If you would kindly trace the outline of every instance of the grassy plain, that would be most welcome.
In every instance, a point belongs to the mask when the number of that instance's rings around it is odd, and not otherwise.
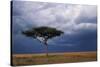
[[[91,51],[93,52],[71,52],[57,53],[49,53],[49,54],[48,58],[45,54],[46,53],[36,54],[13,54],[12,57],[12,64],[13,66],[26,65],[30,65],[45,64],[51,64],[60,63],[64,63],[79,62],[83,62],[87,61],[85,62],[92,61],[96,61],[97,59],[97,52],[95,51]]]

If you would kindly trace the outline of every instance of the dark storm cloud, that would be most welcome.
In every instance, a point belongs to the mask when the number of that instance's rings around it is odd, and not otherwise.
[[[82,17],[82,16],[78,18],[77,18],[75,22],[81,23],[79,22],[90,23],[95,23],[96,25],[97,21],[97,17],[91,17],[93,18],[86,17]]]
[[[92,30],[90,31],[87,30],[79,32],[77,34],[69,35],[65,35],[61,37],[63,38],[60,38],[60,37],[56,39],[51,43],[49,44],[51,45],[63,47],[66,47],[66,49],[64,50],[68,51],[66,50],[71,51],[78,51],[76,50],[85,51],[90,51],[91,50],[92,51],[97,50],[97,44],[96,46],[97,42],[97,34],[96,30]],[[69,48],[70,48],[70,49],[69,50]]]

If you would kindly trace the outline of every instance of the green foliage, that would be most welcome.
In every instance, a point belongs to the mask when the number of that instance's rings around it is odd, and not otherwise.
[[[35,33],[36,32],[32,31],[28,30],[29,31],[23,31],[22,34],[27,35],[25,36],[36,38]]]
[[[57,36],[60,36],[63,32],[59,30],[54,29],[56,28],[46,27],[38,27],[36,28],[32,28],[31,30],[23,31],[22,33],[27,36],[30,37],[36,38],[37,37],[43,37],[45,39],[50,39]]]

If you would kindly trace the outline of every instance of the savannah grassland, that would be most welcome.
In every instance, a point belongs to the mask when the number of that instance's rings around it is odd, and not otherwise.
[[[23,65],[32,65],[43,64],[47,64],[62,63],[66,63],[77,62],[92,61],[96,61],[97,59],[97,54],[94,50],[94,53],[93,51],[91,52],[71,52],[57,53],[49,53],[49,54],[48,58],[45,54],[46,53],[36,54],[13,54],[12,57],[12,65],[16,66]]]

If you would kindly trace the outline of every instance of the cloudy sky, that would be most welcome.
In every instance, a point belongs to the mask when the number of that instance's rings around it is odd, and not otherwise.
[[[32,27],[36,27],[45,26],[56,28],[56,29],[61,30],[65,33],[59,37],[53,38],[53,39],[48,41],[49,46],[48,51],[51,52],[62,52],[85,51],[96,51],[97,43],[97,6],[93,5],[83,5],[71,4],[53,3],[41,2],[23,1],[13,1],[12,8],[12,28],[13,26],[12,35],[12,45],[13,53],[38,53],[46,51],[44,50],[45,46],[37,41],[31,38],[27,37],[26,37],[20,33],[24,30],[31,29]]]

